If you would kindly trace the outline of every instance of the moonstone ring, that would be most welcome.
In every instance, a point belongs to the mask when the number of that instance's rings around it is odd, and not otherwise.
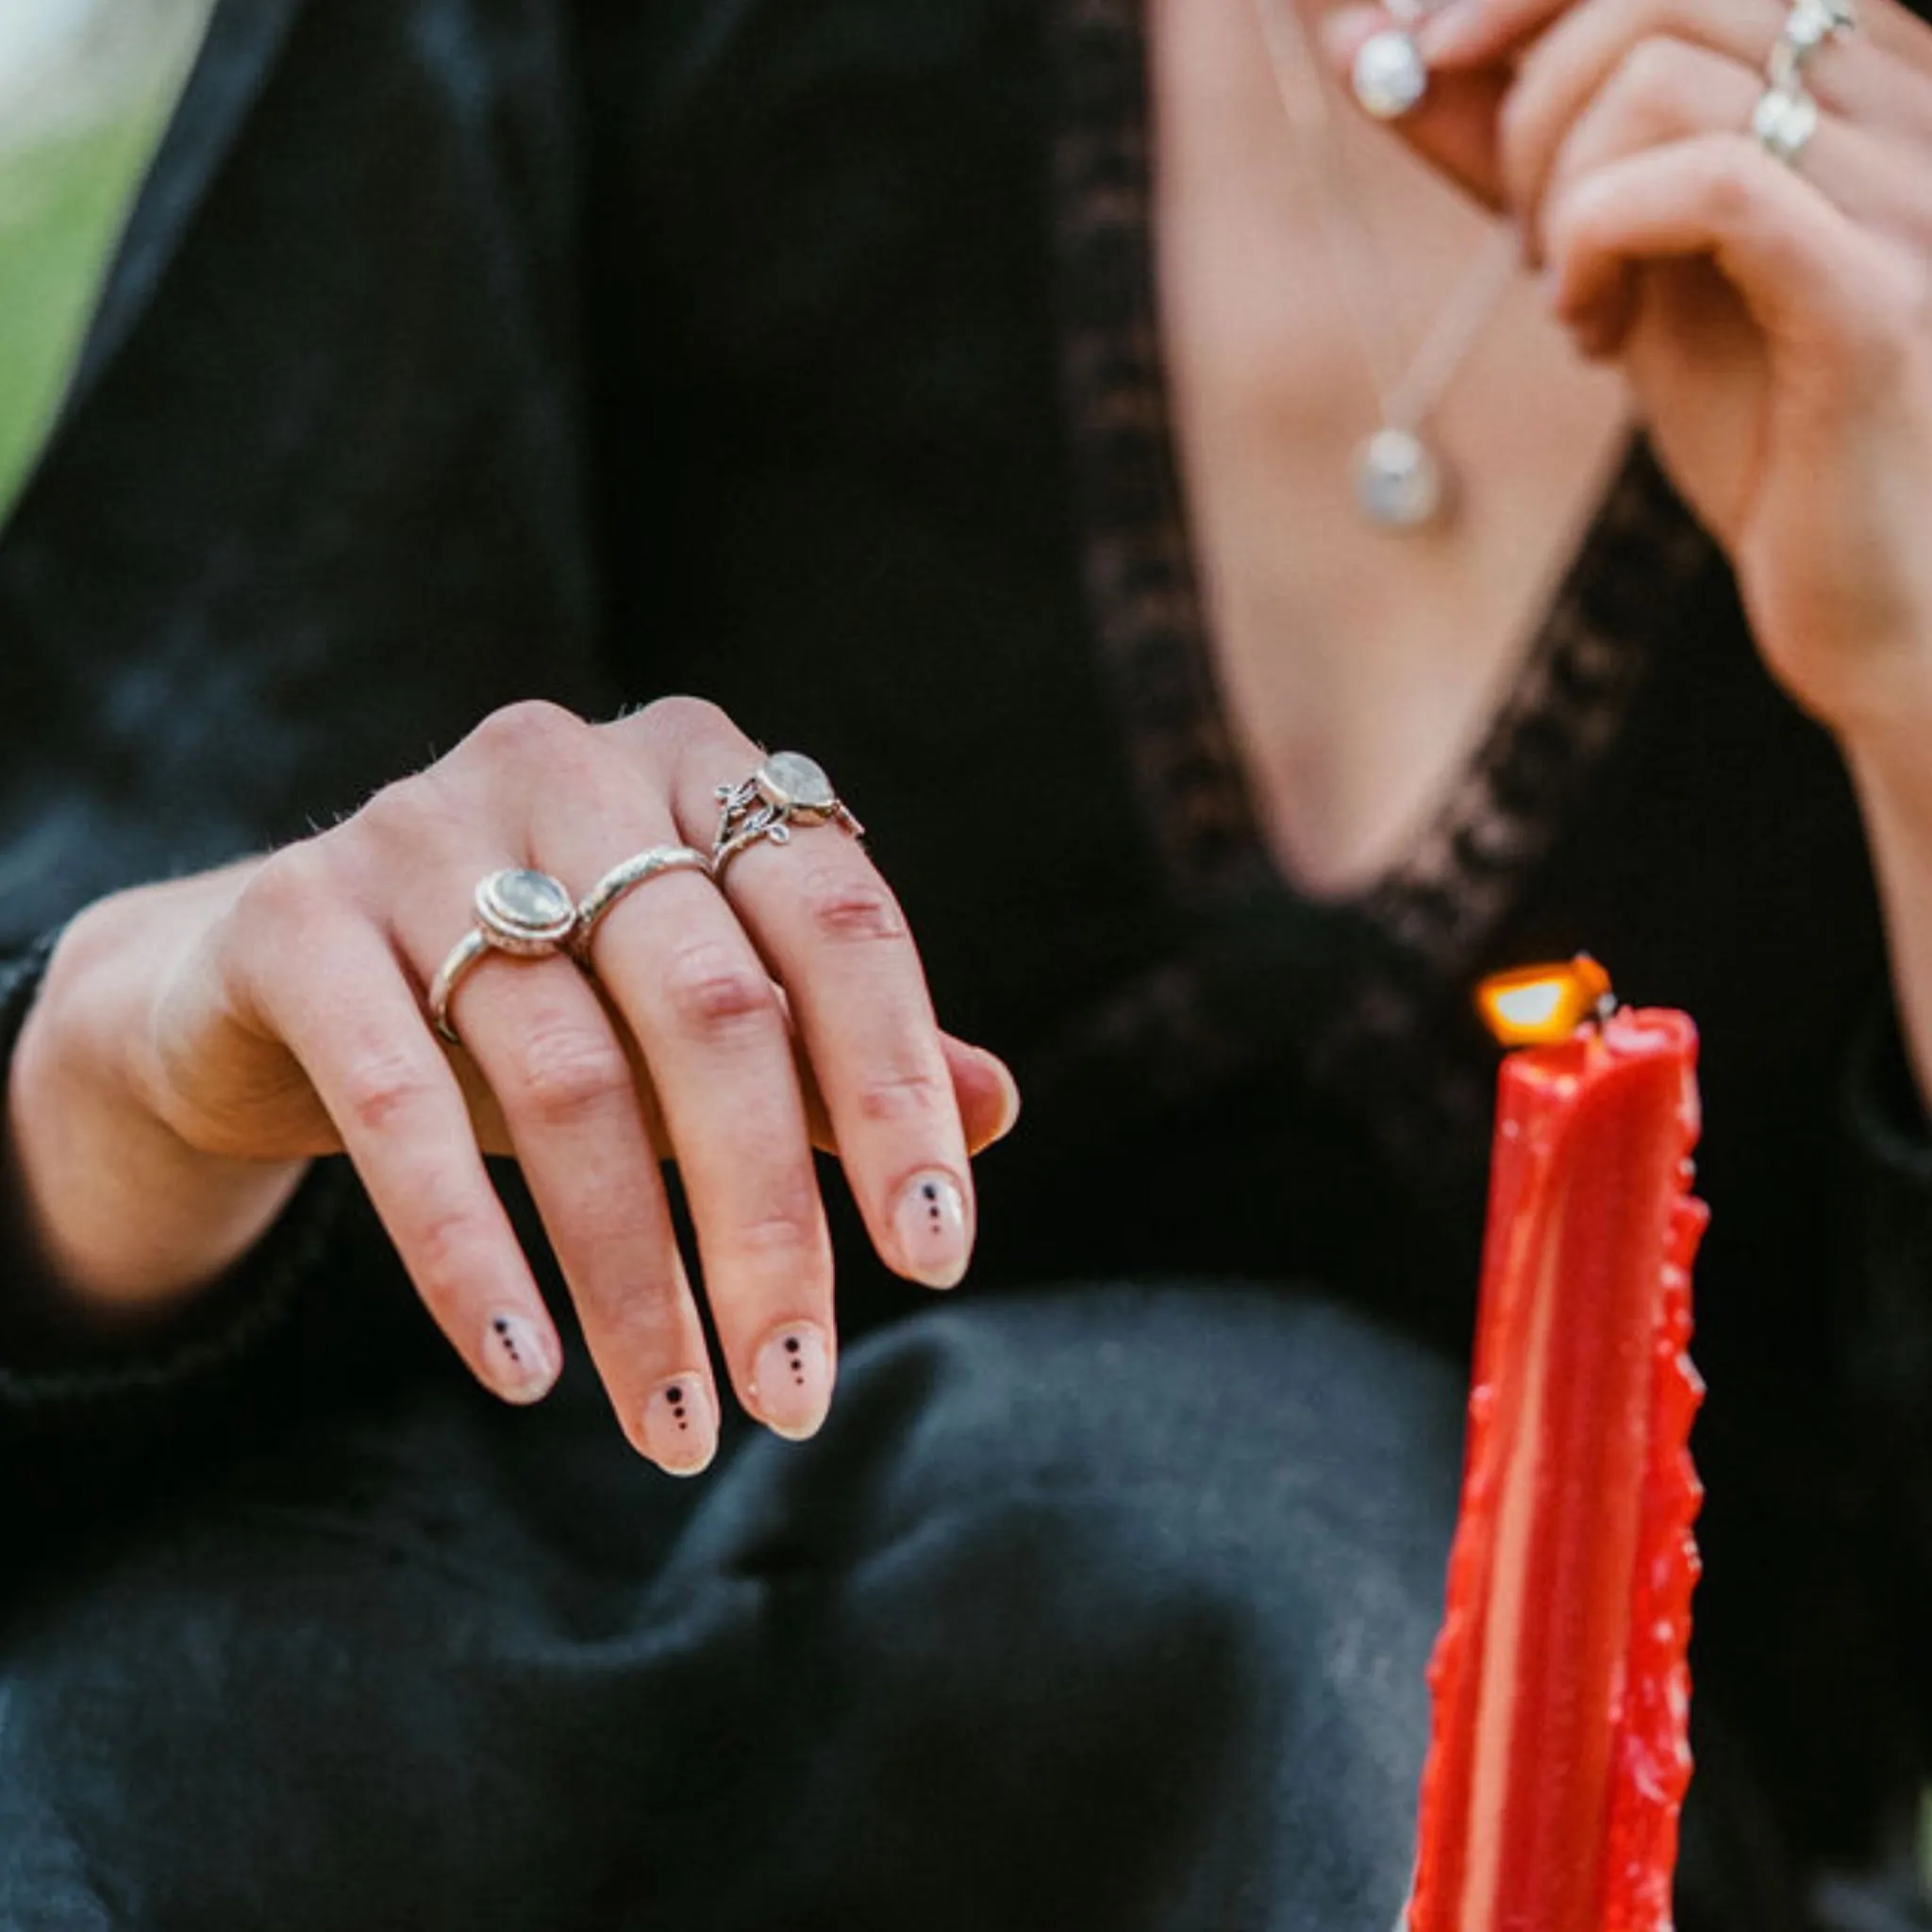
[[[566,945],[577,924],[577,908],[565,885],[550,874],[533,870],[512,867],[488,874],[475,886],[475,906],[478,922],[449,953],[434,976],[428,991],[428,1008],[438,1034],[454,1045],[459,1039],[450,1022],[449,1008],[455,991],[465,975],[491,950],[528,958],[557,952]]]
[[[751,776],[740,784],[717,787],[721,813],[710,859],[713,876],[721,882],[729,863],[751,845],[764,839],[782,844],[789,841],[792,827],[834,823],[854,836],[861,836],[864,828],[839,798],[825,772],[816,761],[798,752],[781,752],[770,755]]]

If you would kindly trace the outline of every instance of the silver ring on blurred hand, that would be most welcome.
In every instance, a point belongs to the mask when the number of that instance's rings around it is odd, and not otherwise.
[[[1816,129],[1819,112],[1815,99],[1801,87],[1790,92],[1774,87],[1767,89],[1760,96],[1752,114],[1751,131],[1754,139],[1766,153],[1788,166],[1795,165]]]
[[[474,901],[478,922],[447,955],[431,982],[426,1002],[437,1032],[448,1042],[459,1043],[449,1017],[450,1003],[460,981],[488,952],[500,951],[517,957],[541,957],[565,947],[577,922],[576,907],[564,884],[550,874],[525,868],[508,868],[487,874],[475,887]]]
[[[1766,76],[1772,91],[1793,96],[1804,90],[1807,69],[1826,42],[1852,33],[1859,24],[1856,0],[1791,0],[1781,33],[1767,60]]]
[[[670,872],[684,870],[696,871],[709,877],[712,868],[710,858],[695,848],[678,843],[651,847],[625,859],[607,872],[577,904],[575,926],[570,937],[570,949],[581,965],[589,966],[591,941],[597,925],[621,898],[645,881]]]
[[[834,823],[853,836],[863,836],[863,827],[837,795],[829,778],[818,762],[800,753],[781,752],[769,756],[751,776],[737,786],[722,785],[715,791],[722,808],[710,859],[713,876],[721,882],[730,862],[751,845],[764,839],[779,844],[789,841],[792,827]]]

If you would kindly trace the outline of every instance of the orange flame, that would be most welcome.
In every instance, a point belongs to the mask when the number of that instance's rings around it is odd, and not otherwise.
[[[1579,954],[1566,963],[1539,964],[1491,974],[1479,984],[1476,994],[1477,1008],[1495,1038],[1505,1046],[1556,1043],[1570,1037],[1579,1024],[1600,1008],[1610,994],[1610,980],[1605,969],[1588,954]]]

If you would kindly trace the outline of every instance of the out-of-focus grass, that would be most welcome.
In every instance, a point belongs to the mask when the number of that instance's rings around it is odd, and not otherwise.
[[[141,100],[92,125],[12,150],[0,146],[0,517],[9,509],[40,451],[58,408],[127,209],[176,95],[175,75]]]

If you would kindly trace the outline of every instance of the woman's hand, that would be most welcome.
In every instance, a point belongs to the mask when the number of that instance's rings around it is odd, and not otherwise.
[[[965,1270],[974,1228],[968,1153],[1009,1125],[1018,1101],[1001,1063],[940,1033],[898,905],[855,839],[828,824],[745,849],[722,887],[692,870],[658,874],[618,900],[593,934],[594,979],[561,954],[528,959],[487,952],[456,990],[449,1013],[463,1048],[446,1053],[425,1018],[424,988],[469,926],[475,881],[503,867],[551,872],[579,897],[615,863],[652,845],[711,842],[719,786],[745,779],[763,753],[711,706],[676,698],[599,727],[541,703],[504,709],[429,770],[390,787],[334,830],[224,872],[119,895],[84,913],[62,941],[16,1056],[8,1105],[17,1176],[53,1267],[83,1308],[129,1311],[173,1303],[209,1281],[261,1235],[316,1155],[346,1151],[439,1326],[482,1381],[511,1401],[541,1397],[561,1362],[557,1335],[482,1162],[485,1152],[515,1153],[528,1180],[622,1426],[643,1454],[678,1472],[703,1467],[715,1445],[717,1407],[696,1304],[680,1260],[658,1162],[677,1159],[696,1230],[708,1298],[739,1399],[781,1434],[808,1435],[825,1412],[835,1358],[831,1251],[812,1163],[812,1142],[837,1148],[878,1253],[902,1275],[945,1288]]]
[[[1555,307],[1589,355],[1621,360],[1661,458],[1683,494],[1731,557],[1766,663],[1798,700],[1843,737],[1932,709],[1932,30],[1891,0],[1863,0],[1864,25],[1824,45],[1807,71],[1821,111],[1817,132],[1792,166],[1772,158],[1748,132],[1786,8],[1773,0],[1455,0],[1418,31],[1432,72],[1431,96],[1402,126],[1417,148],[1519,221]],[[1388,18],[1369,8],[1339,19],[1326,38],[1339,63]]]

